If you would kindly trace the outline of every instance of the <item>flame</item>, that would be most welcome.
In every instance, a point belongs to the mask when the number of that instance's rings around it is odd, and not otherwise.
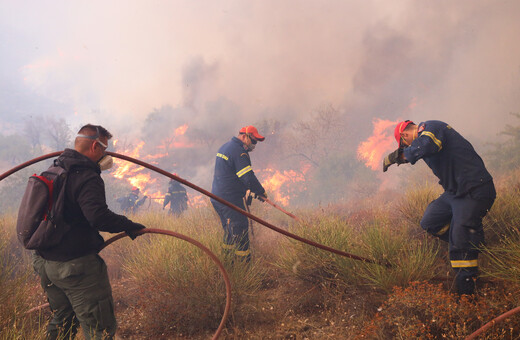
[[[188,140],[185,134],[188,128],[188,123],[178,127],[174,131],[174,136],[164,139],[161,144],[157,146],[157,148],[166,150],[166,155],[169,149],[188,148],[196,147],[194,143]]]
[[[125,179],[133,187],[138,187],[143,194],[148,195],[146,188],[149,184],[153,184],[156,180],[151,178],[150,173],[141,173],[144,169],[144,167],[119,159],[114,159],[115,170],[111,172],[112,176],[119,179]],[[117,150],[119,152],[126,154],[131,157],[135,158],[139,158],[139,154],[145,143],[142,141],[137,144],[135,148],[131,149]],[[113,144],[115,148],[118,143],[118,140],[114,140]]]
[[[358,159],[365,161],[365,165],[375,171],[379,170],[385,153],[391,151],[396,144],[393,132],[388,128],[393,127],[399,122],[397,121],[383,120],[378,118],[373,120],[374,127],[372,136],[370,136],[367,140],[360,143],[357,150]]]
[[[146,159],[155,159],[162,158],[168,155],[168,153],[162,153],[164,154],[160,154],[150,155],[146,156]]]
[[[272,197],[274,201],[281,205],[285,206],[289,205],[291,195],[297,192],[303,192],[307,187],[300,182],[305,182],[305,173],[310,167],[306,167],[299,172],[292,170],[285,170],[281,173],[279,170],[267,169],[260,171],[261,173],[268,172],[267,178],[262,181],[262,185],[270,197]],[[298,183],[298,185],[294,187],[293,183]]]
[[[175,136],[179,136],[184,135],[187,129],[188,129],[188,125],[187,123],[175,129]]]
[[[146,174],[137,174],[133,177],[127,178],[128,182],[134,187],[138,187],[141,191],[142,189],[143,194],[147,194],[145,190],[144,189],[147,184],[151,182],[155,182],[150,180],[150,176],[147,172]]]
[[[209,198],[206,196],[202,194],[189,194],[188,192],[188,204],[192,207],[204,207],[208,206],[208,202]]]
[[[145,168],[141,166],[119,159],[114,159],[114,168],[111,172],[112,176],[118,179],[126,180],[131,186],[139,188],[142,194],[158,200],[164,198],[164,194],[154,184],[158,181],[151,177],[150,173],[144,172]],[[185,134],[188,128],[188,124],[184,124],[176,128],[173,135],[163,140],[161,145],[157,146],[157,153],[142,156],[141,158],[148,160],[152,163],[157,163],[155,160],[168,156],[172,149],[177,148],[189,148],[196,145],[189,141]],[[134,158],[140,158],[140,153],[146,143],[140,140],[135,147],[122,145],[119,140],[114,139],[112,143],[116,152],[124,154]],[[194,205],[208,205],[203,201],[203,197],[195,198]]]

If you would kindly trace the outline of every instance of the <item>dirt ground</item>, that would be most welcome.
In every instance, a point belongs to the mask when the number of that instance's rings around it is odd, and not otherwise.
[[[231,313],[225,328],[220,335],[220,339],[351,339],[361,332],[362,324],[376,313],[384,298],[384,294],[369,288],[346,289],[340,292],[336,289],[305,283],[287,278],[277,280],[266,280],[261,290],[257,292],[252,301],[240,301],[241,306],[240,311],[245,311],[250,315],[235,315]],[[172,333],[168,334],[146,334],[141,331],[140,318],[140,312],[132,304],[132,297],[127,295],[127,291],[123,282],[114,282],[113,286],[119,327],[118,336],[122,339],[141,339],[145,338],[164,339],[207,339],[212,337],[213,333],[186,335]]]

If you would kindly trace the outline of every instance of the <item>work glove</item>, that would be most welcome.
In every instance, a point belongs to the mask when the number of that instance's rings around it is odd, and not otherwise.
[[[145,226],[139,223],[133,223],[132,229],[130,230],[125,231],[128,236],[133,240],[135,240],[135,238],[141,235],[137,233],[139,230],[147,228]]]
[[[261,202],[265,202],[266,198],[267,200],[267,195],[265,192],[262,194],[256,194],[255,192],[255,198],[261,201]]]
[[[397,149],[386,156],[383,161],[383,172],[386,172],[389,166],[393,164],[403,164],[408,162],[402,157],[403,148],[399,148]]]

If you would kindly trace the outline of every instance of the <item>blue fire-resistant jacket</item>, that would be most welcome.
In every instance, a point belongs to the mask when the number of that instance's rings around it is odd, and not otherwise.
[[[405,148],[403,152],[405,157],[411,164],[415,164],[418,160],[422,158],[440,180],[439,183],[445,190],[458,196],[466,195],[471,189],[487,182],[492,181],[492,177],[487,170],[481,158],[476,152],[471,144],[448,124],[440,121],[432,120],[423,122],[418,125],[418,137],[412,142],[410,146]]]
[[[216,157],[214,177],[212,187],[212,193],[229,201],[241,201],[248,189],[257,194],[264,194],[265,190],[256,177],[252,169],[248,152],[244,149],[242,141],[234,136],[230,141],[224,144],[218,151]]]

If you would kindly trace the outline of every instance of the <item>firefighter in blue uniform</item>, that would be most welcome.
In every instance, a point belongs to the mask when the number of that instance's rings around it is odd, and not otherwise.
[[[478,275],[478,261],[479,247],[483,245],[484,235],[482,220],[492,206],[496,197],[496,193],[492,177],[486,169],[484,163],[471,144],[449,125],[443,122],[433,120],[423,122],[417,125],[408,120],[399,123],[395,129],[394,134],[398,144],[398,149],[388,155],[383,162],[383,172],[392,164],[415,163],[422,158],[439,179],[439,184],[444,188],[444,193],[438,198],[430,203],[426,210],[420,223],[422,228],[429,233],[449,243],[449,254],[451,265],[456,274],[455,281],[456,290],[460,294],[473,294],[475,289],[475,282]]]
[[[262,141],[266,138],[259,134],[257,129],[253,126],[246,126],[240,130],[238,136],[234,137],[219,149],[216,157],[214,177],[212,187],[212,193],[242,209],[245,210],[244,202],[243,198],[248,190],[255,194],[261,199],[267,197],[264,189],[256,177],[252,169],[249,152],[253,151],[258,141]],[[235,258],[247,262],[251,259],[248,231],[248,221],[246,216],[212,199],[211,202],[219,216],[224,230],[223,247],[225,253],[229,255],[234,254]]]
[[[169,214],[175,216],[179,216],[182,212],[186,210],[188,205],[188,198],[186,190],[180,183],[175,180],[171,179],[169,183],[168,191],[164,199],[163,206],[163,210],[169,203],[170,205]],[[173,174],[176,176],[178,174]]]
[[[143,205],[147,199],[146,195],[139,199],[140,189],[136,187],[133,187],[130,193],[126,196],[117,199],[117,201],[120,205],[121,210],[127,213],[137,213],[139,207]]]

